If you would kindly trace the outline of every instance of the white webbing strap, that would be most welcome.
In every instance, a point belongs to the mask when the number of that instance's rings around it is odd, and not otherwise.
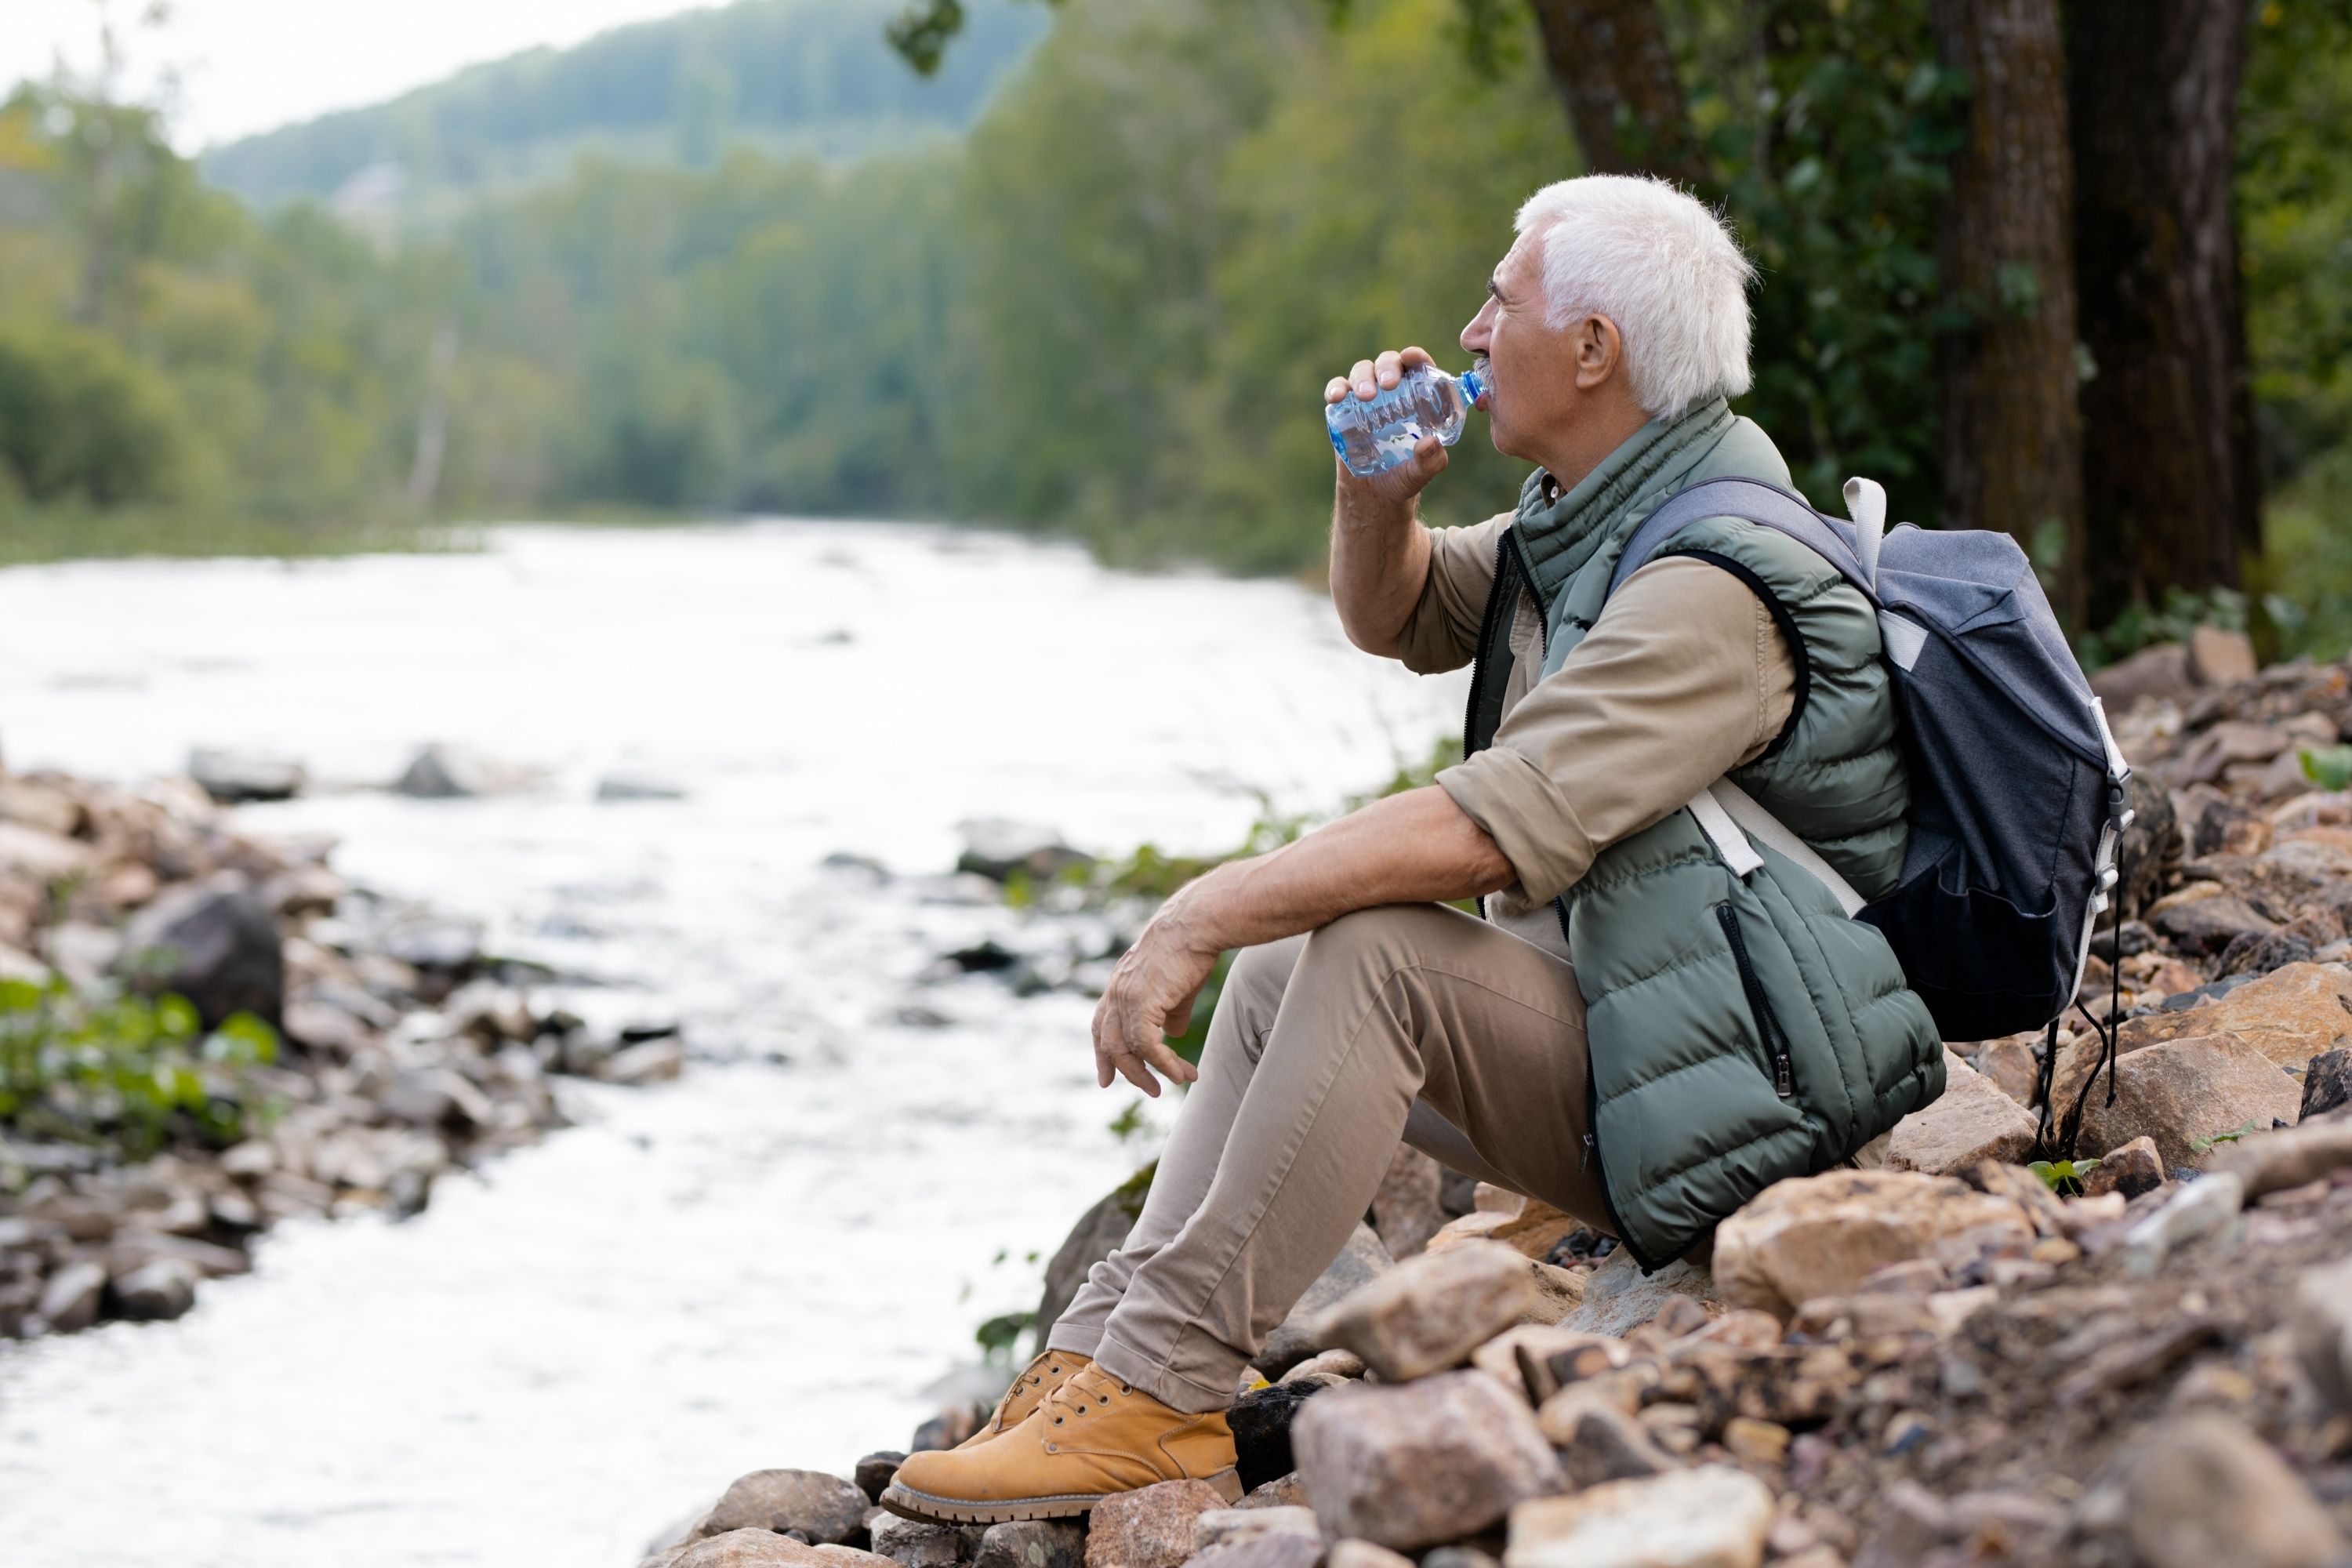
[[[1817,879],[1832,895],[1850,919],[1867,902],[1832,867],[1738,786],[1723,778],[1693,798],[1687,808],[1733,874],[1742,878],[1764,863],[1750,839],[1760,841]]]

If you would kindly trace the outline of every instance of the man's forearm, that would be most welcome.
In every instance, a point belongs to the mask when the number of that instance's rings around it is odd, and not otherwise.
[[[1330,554],[1330,591],[1346,633],[1356,647],[1380,657],[1396,657],[1402,634],[1419,600],[1427,579],[1433,550],[1429,531],[1416,519],[1416,497],[1394,495],[1363,484],[1350,484],[1344,475],[1336,487]]]
[[[1190,947],[1211,952],[1260,944],[1318,928],[1353,910],[1387,904],[1450,900],[1488,894],[1510,884],[1516,874],[1493,840],[1439,788],[1432,785],[1380,800],[1271,854],[1227,864],[1190,884],[1168,902],[1158,919],[1174,923]]]

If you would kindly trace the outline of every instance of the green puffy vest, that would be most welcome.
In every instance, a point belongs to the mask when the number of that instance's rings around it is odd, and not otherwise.
[[[1763,867],[1735,877],[1686,809],[1604,849],[1559,907],[1585,1003],[1592,1075],[1588,1158],[1597,1159],[1617,1234],[1645,1270],[1674,1260],[1770,1183],[1833,1166],[1942,1092],[1945,1074],[1937,1032],[1876,929],[1849,919],[1818,879],[1759,842]],[[1906,838],[1907,779],[1874,612],[1862,595],[1815,553],[1769,529],[1719,517],[1675,531],[1659,553],[1696,553],[1743,578],[1774,614],[1798,665],[1793,719],[1768,752],[1729,776],[1869,899],[1895,883]],[[1733,475],[1790,485],[1787,467],[1762,431],[1716,399],[1672,421],[1652,421],[1569,493],[1546,504],[1540,473],[1530,478],[1502,545],[1473,683],[1465,746],[1474,752],[1492,742],[1512,661],[1505,614],[1524,581],[1546,611],[1543,675],[1555,671],[1599,616],[1620,552],[1643,520],[1668,496],[1705,479]]]

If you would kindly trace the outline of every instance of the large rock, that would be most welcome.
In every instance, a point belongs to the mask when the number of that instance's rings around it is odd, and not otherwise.
[[[53,1332],[72,1332],[89,1327],[97,1319],[107,1280],[106,1269],[98,1263],[86,1260],[68,1263],[47,1279],[36,1307],[40,1318]]]
[[[2298,1122],[2352,1103],[2352,1050],[2339,1047],[2315,1056],[2305,1068]]]
[[[1088,1208],[1074,1226],[1047,1265],[1044,1288],[1035,1319],[1040,1342],[1067,1309],[1094,1265],[1102,1261],[1124,1243],[1140,1212],[1156,1173],[1156,1162],[1140,1170]]]
[[[1776,1513],[1772,1493],[1760,1480],[1727,1466],[1706,1466],[1645,1479],[1610,1482],[1572,1495],[1528,1502],[1513,1511],[1503,1568],[1757,1568]]]
[[[306,771],[300,762],[287,758],[202,747],[189,753],[187,773],[214,801],[223,804],[289,799],[302,791],[307,782]]]
[[[1193,1554],[1196,1522],[1202,1514],[1226,1507],[1226,1499],[1205,1481],[1188,1479],[1165,1482],[1108,1498],[1095,1507],[1089,1518],[1085,1568],[1176,1568]]]
[[[1244,1394],[1225,1413],[1234,1439],[1241,1484],[1251,1490],[1294,1470],[1295,1465],[1290,1429],[1306,1401],[1324,1389],[1322,1382],[1283,1382]]]
[[[2189,673],[2202,685],[2220,685],[2252,679],[2259,670],[2252,644],[2246,633],[2211,625],[2200,625],[2192,629],[2187,647]]]
[[[1771,1311],[1785,1323],[1803,1302],[1815,1297],[1846,1295],[1878,1268],[1922,1256],[1943,1237],[1969,1232],[2012,1240],[2020,1251],[2030,1249],[2036,1234],[2026,1210],[2009,1199],[1977,1192],[1958,1180],[1922,1173],[1878,1170],[1832,1173],[1778,1182],[1722,1224],[1717,1232],[1713,1262],[1715,1279],[1727,1303]]]
[[[2198,684],[2189,668],[2189,649],[2180,643],[2154,644],[2091,674],[2092,688],[2112,711],[2120,715],[2144,698],[2175,701],[2191,695]]]
[[[2171,1040],[2118,1057],[2115,1064],[2115,1103],[2109,1106],[2105,1075],[2101,1075],[2085,1099],[2079,1148],[2110,1149],[2141,1137],[2152,1139],[2167,1170],[2204,1163],[2205,1153],[2194,1146],[2197,1141],[2252,1127],[2267,1131],[2274,1121],[2294,1121],[2300,1107],[2301,1087],[2257,1047],[2231,1034],[2215,1034]]]
[[[1504,1244],[1485,1242],[1409,1259],[1356,1289],[1324,1314],[1313,1330],[1318,1342],[1354,1351],[1382,1381],[1400,1384],[1460,1364],[1480,1344],[1515,1324],[1536,1306],[1538,1298],[1526,1257]]]
[[[1359,1224],[1339,1253],[1310,1286],[1270,1335],[1251,1365],[1269,1378],[1276,1377],[1297,1363],[1328,1346],[1318,1336],[1323,1314],[1349,1295],[1389,1270],[1393,1265],[1377,1234],[1368,1226]]]
[[[390,787],[395,793],[417,798],[467,798],[508,794],[529,788],[541,778],[537,770],[497,760],[462,747],[436,743],[422,747]]]
[[[178,994],[193,1004],[207,1026],[215,1026],[237,1012],[248,1012],[274,1025],[281,1019],[286,985],[281,938],[268,907],[249,893],[190,887],[164,895],[137,915],[128,926],[118,966],[144,992]]]
[[[37,883],[49,883],[77,875],[89,868],[94,858],[90,847],[79,840],[18,821],[0,820],[0,872],[14,872]]]
[[[875,1520],[870,1529],[872,1551],[904,1568],[952,1568],[966,1556],[963,1529],[959,1526],[911,1520],[885,1513]]]
[[[1002,818],[970,819],[956,825],[963,841],[956,868],[1002,882],[1017,874],[1037,882],[1051,881],[1066,869],[1091,864],[1091,858],[1067,845],[1055,829]]]
[[[1684,1259],[1670,1264],[1653,1274],[1643,1275],[1628,1251],[1621,1247],[1611,1253],[1585,1279],[1582,1304],[1558,1322],[1560,1329],[1618,1337],[1653,1320],[1675,1299],[1691,1299],[1705,1304],[1721,1303],[1717,1277],[1708,1266]]]
[[[2022,1160],[2034,1142],[2037,1121],[2019,1102],[1947,1048],[1945,1055],[1947,1087],[1936,1101],[1900,1121],[1892,1131],[1886,1152],[1888,1169],[1950,1174],[1970,1170],[1987,1158],[2009,1163]]]
[[[2175,1038],[2224,1033],[2237,1035],[2279,1066],[2301,1071],[2313,1057],[2352,1042],[2352,968],[2341,963],[2292,963],[2239,985],[2217,1000],[2177,1012],[2161,1012],[2126,1020],[2118,1033],[2119,1048],[2129,1052]]]
[[[2238,895],[2218,892],[2154,910],[2149,918],[2149,924],[2178,949],[2205,956],[2218,955],[2242,936],[2269,934],[2278,928]]]
[[[1084,1524],[1073,1520],[1014,1521],[990,1526],[982,1536],[971,1568],[1081,1568],[1085,1562],[1087,1535]]]
[[[1301,1479],[1328,1536],[1361,1538],[1405,1552],[1489,1528],[1521,1501],[1553,1490],[1560,1479],[1558,1461],[1525,1402],[1480,1372],[1462,1372],[1425,1379],[1402,1387],[1356,1385],[1334,1390],[1309,1402],[1292,1430]]]
[[[836,1544],[807,1545],[791,1536],[754,1528],[741,1528],[704,1539],[648,1560],[661,1568],[895,1568],[889,1558]]]
[[[1562,1440],[1559,1446],[1568,1482],[1578,1490],[1611,1482],[1650,1477],[1680,1468],[1680,1462],[1658,1445],[1640,1421],[1601,1398],[1566,1402],[1552,1416]]]
[[[126,1318],[152,1321],[173,1319],[186,1313],[194,1304],[196,1286],[203,1274],[194,1263],[184,1258],[161,1257],[138,1268],[113,1281],[117,1307]]]
[[[1409,1145],[1401,1143],[1373,1197],[1371,1208],[1373,1226],[1392,1258],[1400,1260],[1418,1255],[1449,1219],[1444,1205],[1444,1169],[1435,1160]]]
[[[2235,1568],[2340,1568],[2352,1549],[2332,1517],[2279,1457],[2244,1425],[2231,1417],[2207,1412],[2163,1423],[2123,1460],[2127,1533],[2147,1568],[2207,1568],[2224,1563]]]
[[[696,1528],[698,1537],[710,1537],[746,1528],[794,1534],[813,1544],[846,1542],[862,1530],[869,1501],[855,1483],[824,1472],[781,1468],[752,1471],[736,1479]]]

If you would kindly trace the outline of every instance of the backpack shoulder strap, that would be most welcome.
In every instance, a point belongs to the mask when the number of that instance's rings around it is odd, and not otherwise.
[[[1760,480],[1726,477],[1702,482],[1676,494],[1660,505],[1635,531],[1622,552],[1608,585],[1607,595],[1612,597],[1626,578],[1650,560],[1671,535],[1692,523],[1712,517],[1732,517],[1774,530],[1813,550],[1865,595],[1874,609],[1879,607],[1875,589],[1858,559],[1849,526],[1823,517],[1797,495]]]

